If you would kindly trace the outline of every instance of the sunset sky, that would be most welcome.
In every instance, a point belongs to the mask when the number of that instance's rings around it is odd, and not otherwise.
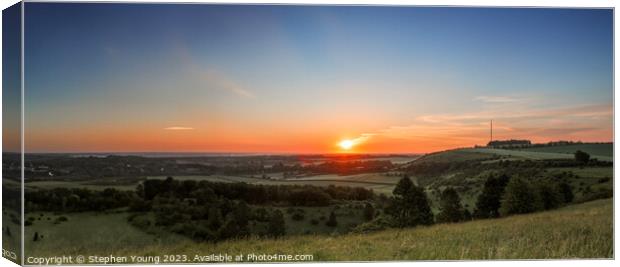
[[[436,8],[405,7],[248,6],[116,4],[63,4],[25,3],[25,145],[28,152],[213,152],[322,153],[345,152],[338,144],[347,139],[353,145],[347,152],[374,153],[420,153],[487,143],[489,139],[489,121],[493,118],[495,139],[529,139],[536,143],[557,140],[612,141],[613,92],[612,69],[612,10]]]

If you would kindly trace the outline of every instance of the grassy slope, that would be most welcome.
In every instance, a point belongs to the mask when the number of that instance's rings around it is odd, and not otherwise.
[[[504,156],[519,158],[526,159],[536,160],[549,159],[570,159],[574,157],[573,155],[564,153],[539,152],[524,151],[516,150],[500,149],[490,148],[472,148],[474,149],[464,150],[464,151],[493,154]]]
[[[412,162],[418,163],[431,162],[450,162],[472,160],[486,160],[490,159],[494,157],[494,153],[487,151],[478,151],[472,148],[465,148],[461,149],[457,149],[437,152],[428,154]]]
[[[444,225],[402,230],[390,230],[364,235],[352,234],[334,237],[314,236],[291,237],[276,241],[268,240],[234,241],[217,244],[201,244],[200,246],[182,245],[173,250],[186,253],[206,251],[235,252],[240,253],[255,252],[270,253],[313,254],[316,260],[406,260],[439,259],[469,259],[538,258],[604,258],[613,256],[612,227],[612,201],[608,199],[573,206],[554,211],[492,220],[477,221],[460,224]],[[151,248],[151,253],[155,252],[158,248]]]
[[[160,238],[146,233],[140,229],[131,226],[127,221],[128,213],[99,213],[89,212],[87,213],[72,213],[64,215],[70,220],[59,224],[54,224],[54,220],[59,216],[51,213],[28,213],[26,218],[31,217],[36,218],[33,225],[25,228],[25,241],[27,256],[37,256],[44,255],[48,256],[84,254],[84,250],[99,255],[129,249],[136,249],[154,244],[172,244],[182,241],[189,241],[186,238],[172,234],[167,234]],[[32,242],[35,232],[43,236],[38,242]]]
[[[461,153],[467,152],[479,154],[494,154],[506,157],[537,160],[544,159],[571,159],[575,156],[573,155],[578,149],[589,153],[591,157],[602,161],[613,161],[613,144],[576,144],[574,145],[568,145],[545,147],[537,147],[518,149],[504,149],[484,148],[462,149]]]
[[[190,241],[182,241],[174,243],[157,243],[138,249],[134,247],[101,250],[101,248],[83,247],[79,253],[86,254],[98,254],[112,252],[116,255],[161,255],[165,253],[186,254],[191,257],[195,254],[225,253],[312,254],[315,260],[322,261],[397,260],[472,259],[532,259],[565,258],[606,258],[613,257],[613,211],[611,198],[567,207],[553,211],[488,220],[483,220],[457,224],[446,224],[402,230],[395,229],[366,234],[350,234],[338,236],[292,236],[277,240],[252,239],[227,241],[215,244],[205,243],[197,244]],[[69,254],[77,252],[65,246],[57,246],[55,254]]]

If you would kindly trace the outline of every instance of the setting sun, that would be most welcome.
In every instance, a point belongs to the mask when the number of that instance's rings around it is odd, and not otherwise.
[[[350,150],[354,145],[354,141],[350,140],[343,140],[338,143],[338,145],[339,147],[345,150]]]

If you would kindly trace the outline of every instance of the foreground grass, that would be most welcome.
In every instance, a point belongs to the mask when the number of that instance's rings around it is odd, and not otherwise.
[[[566,207],[558,210],[498,219],[482,220],[456,224],[445,224],[409,229],[394,229],[368,234],[351,234],[335,236],[292,236],[276,240],[254,238],[228,241],[215,244],[186,241],[175,243],[159,243],[139,248],[114,248],[99,250],[84,249],[80,254],[105,255],[111,253],[117,256],[179,254],[185,254],[190,257],[214,253],[243,254],[251,253],[262,254],[312,254],[315,261],[421,260],[492,259],[548,259],[571,258],[613,258],[613,211],[611,198]]]

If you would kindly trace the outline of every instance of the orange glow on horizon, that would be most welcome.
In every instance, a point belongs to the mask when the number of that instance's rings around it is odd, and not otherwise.
[[[189,120],[173,123],[160,124],[149,121],[137,121],[131,120],[116,122],[95,123],[90,121],[64,125],[60,127],[51,127],[52,123],[26,125],[24,140],[27,152],[65,152],[69,153],[86,152],[182,152],[223,153],[344,154],[385,154],[426,153],[488,144],[488,114],[422,116],[413,119],[411,123],[398,126],[362,124],[369,121],[381,121],[380,119],[358,114],[344,116],[326,121],[305,121],[299,124],[289,124],[277,119],[252,120],[244,117],[218,116],[208,117],[204,120]],[[563,140],[590,142],[613,142],[612,113],[611,106],[594,106],[569,109],[533,111],[520,117],[507,117],[494,121],[494,139],[527,139],[535,143]],[[580,121],[573,121],[572,117],[579,117]]]
[[[365,154],[414,153],[427,153],[463,147],[471,147],[475,145],[484,145],[489,141],[485,135],[486,131],[472,131],[471,133],[451,134],[432,132],[421,137],[421,130],[415,138],[376,136],[362,142],[356,142],[356,138],[346,139],[333,138],[338,134],[324,134],[318,133],[304,134],[271,134],[254,132],[254,136],[229,131],[219,132],[195,130],[176,131],[164,130],[142,131],[135,129],[120,131],[109,129],[99,131],[93,130],[77,130],[70,132],[49,132],[42,134],[26,133],[26,151],[31,152],[161,152],[266,153],[319,154],[326,153],[344,154],[361,153]],[[567,139],[588,142],[604,141],[609,135],[606,130],[598,130],[589,134]],[[540,143],[564,139],[562,137],[530,136],[531,142]],[[496,139],[524,138],[528,139],[526,135],[515,135],[502,133],[498,131]],[[326,140],[340,140],[335,142]]]

